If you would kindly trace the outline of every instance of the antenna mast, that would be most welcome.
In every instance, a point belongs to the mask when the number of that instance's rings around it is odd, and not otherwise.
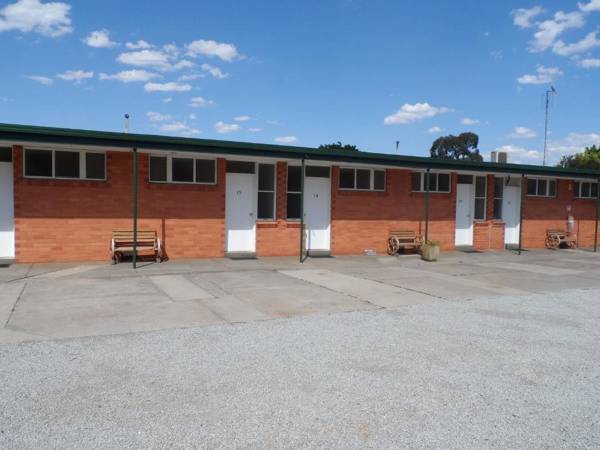
[[[544,139],[543,162],[543,166],[546,166],[547,147],[548,121],[548,117],[550,97],[552,94],[557,95],[557,91],[555,90],[554,86],[550,86],[550,89],[546,90],[545,95],[545,122]]]

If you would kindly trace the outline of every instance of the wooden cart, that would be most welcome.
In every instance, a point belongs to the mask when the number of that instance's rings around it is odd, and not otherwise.
[[[577,235],[568,232],[563,230],[557,229],[548,229],[546,232],[546,238],[545,242],[546,248],[554,250],[560,248],[562,244],[568,248],[577,248]]]
[[[417,251],[420,250],[423,243],[423,238],[419,235],[413,231],[390,231],[388,241],[388,254],[393,255],[397,253],[400,249],[411,248]]]
[[[159,237],[155,231],[138,230],[136,242],[136,254],[152,255],[158,263],[163,261],[163,251]],[[113,263],[116,264],[122,259],[123,255],[133,253],[133,230],[120,230],[118,231],[113,231],[110,250]]]

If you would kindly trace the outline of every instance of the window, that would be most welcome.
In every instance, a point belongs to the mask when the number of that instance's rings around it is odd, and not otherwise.
[[[487,181],[487,177],[483,176],[475,176],[475,203],[474,220],[486,220],[486,207]]]
[[[58,178],[79,178],[80,174],[79,159],[80,155],[78,152],[62,151],[55,151],[54,155],[55,157],[55,176]]]
[[[329,167],[323,166],[317,166],[307,165],[305,168],[305,175],[308,177],[329,178],[330,176],[330,171]]]
[[[581,198],[598,199],[598,183],[592,182],[574,182],[574,194],[576,198]]]
[[[300,219],[301,186],[301,167],[297,166],[288,166],[287,171],[287,219]]]
[[[53,177],[53,152],[49,150],[26,150],[25,159],[25,175],[35,177]]]
[[[494,213],[493,218],[496,220],[501,220],[503,216],[502,208],[503,204],[504,179],[505,178],[496,177],[494,180],[495,185],[494,186]]]
[[[450,174],[446,173],[429,173],[429,191],[436,193],[450,193]],[[411,177],[411,189],[415,192],[426,192],[426,184],[427,172],[412,172]]]
[[[172,160],[172,182],[181,182],[190,183],[194,181],[194,162],[193,158],[178,158],[174,157]]]
[[[161,156],[151,155],[149,163],[149,179],[151,182],[174,183],[179,183],[216,184],[216,161],[213,159],[207,159],[191,157],[170,156]]]
[[[24,161],[24,173],[26,177],[60,178],[71,179],[106,180],[106,157],[105,153],[96,152],[53,150],[26,149]]]
[[[101,153],[86,153],[85,157],[86,175],[86,179],[103,180],[106,178],[105,163],[105,154]]]
[[[556,180],[540,179],[532,178],[528,178],[527,183],[527,196],[548,197],[556,197]]]
[[[239,161],[227,161],[226,167],[226,171],[229,173],[255,174],[255,162]]]
[[[10,148],[0,148],[0,162],[11,162],[12,160],[12,149]]]
[[[339,188],[343,190],[355,190],[378,191],[385,191],[385,170],[352,168],[340,168]]]
[[[258,213],[257,218],[260,220],[273,220],[275,217],[275,181],[276,177],[275,170],[275,165],[271,164],[259,164],[258,169]]]

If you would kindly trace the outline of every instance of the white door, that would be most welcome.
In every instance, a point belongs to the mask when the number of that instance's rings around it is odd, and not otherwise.
[[[256,222],[255,218],[257,201],[256,196],[257,191],[255,174],[241,173],[227,173],[226,178],[226,246],[227,252],[255,252],[255,230]]]
[[[504,189],[502,207],[502,218],[505,223],[505,244],[512,245],[519,245],[519,230],[520,214],[521,192],[521,188],[518,186],[505,186]]]
[[[14,233],[14,213],[13,178],[13,167],[11,162],[0,162],[0,258],[14,258],[15,254]]]
[[[473,244],[473,221],[474,207],[473,184],[457,184],[456,222],[455,245],[460,246],[468,246]]]
[[[304,206],[304,219],[306,234],[306,250],[311,251],[330,251],[330,195],[331,191],[330,178],[306,176],[305,181]]]

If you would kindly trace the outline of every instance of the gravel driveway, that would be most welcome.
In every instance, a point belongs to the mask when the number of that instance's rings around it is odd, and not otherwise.
[[[115,448],[469,448],[587,448],[600,447],[600,290],[580,290],[551,295],[534,295],[456,302],[441,301],[386,310],[374,310],[229,325],[0,346],[0,449],[44,448],[78,449]]]

